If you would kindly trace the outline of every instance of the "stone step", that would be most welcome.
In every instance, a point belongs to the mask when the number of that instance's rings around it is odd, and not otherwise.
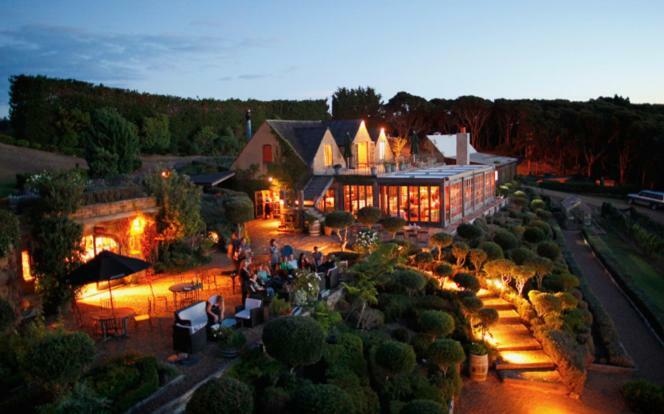
[[[492,308],[498,310],[507,310],[512,309],[515,307],[510,303],[501,298],[495,297],[488,297],[482,299],[485,308]]]
[[[499,371],[498,375],[502,382],[508,385],[521,388],[543,391],[544,392],[565,395],[569,392],[566,387],[562,382],[559,373],[554,369],[550,370],[532,370],[528,371],[512,370],[505,370]]]
[[[541,344],[534,338],[530,334],[526,329],[526,332],[509,330],[499,330],[495,331],[491,331],[491,341],[499,351],[537,350],[542,349]]]
[[[522,370],[545,369],[554,369],[555,365],[548,355],[541,350],[526,350],[522,351],[501,351],[500,354],[501,361],[496,362],[496,370]]]
[[[516,323],[495,324],[489,328],[489,332],[493,334],[495,332],[506,332],[504,331],[515,334],[531,335],[530,331],[526,325],[521,322],[514,322]]]
[[[494,293],[490,291],[483,288],[482,288],[477,292],[476,296],[484,300],[486,298],[497,298],[498,296]]]
[[[513,309],[508,309],[506,310],[498,310],[499,319],[498,322],[504,324],[509,324],[522,322],[521,321],[519,314]]]

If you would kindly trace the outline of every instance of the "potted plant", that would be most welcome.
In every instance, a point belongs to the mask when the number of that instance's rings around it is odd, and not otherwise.
[[[488,373],[488,349],[484,343],[480,342],[472,342],[469,351],[470,356],[469,363],[469,370],[471,379],[477,381],[485,381]]]
[[[217,331],[215,339],[218,340],[221,351],[224,358],[234,358],[238,356],[246,343],[246,337],[242,332],[234,330],[230,328],[223,328]]]

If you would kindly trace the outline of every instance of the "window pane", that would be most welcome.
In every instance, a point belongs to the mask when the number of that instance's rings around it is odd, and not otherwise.
[[[358,209],[362,208],[366,206],[366,194],[365,190],[366,186],[361,185],[357,187],[359,191],[358,200]]]
[[[366,187],[366,205],[369,206],[373,206],[373,186],[371,185],[367,186]]]
[[[410,219],[409,213],[408,186],[406,186],[401,186],[399,196],[399,216],[403,218],[407,221],[411,220]]]
[[[432,186],[430,189],[430,221],[433,223],[440,223],[440,187],[436,186]]]
[[[344,199],[344,211],[351,211],[350,192],[350,186],[346,185],[344,187],[343,185]]]
[[[393,216],[397,216],[399,215],[398,206],[398,187],[396,186],[389,186],[388,188],[389,200],[388,207],[389,205],[389,214]]]
[[[420,221],[419,201],[418,188],[419,187],[411,186],[409,188],[409,209],[410,221],[416,222]]]

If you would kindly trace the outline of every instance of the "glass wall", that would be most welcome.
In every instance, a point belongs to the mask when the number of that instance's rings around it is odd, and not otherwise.
[[[469,178],[464,178],[463,183],[463,201],[464,215],[472,211],[472,195],[473,197],[472,188],[472,180],[469,176]]]
[[[473,192],[474,204],[475,208],[479,208],[483,203],[484,199],[483,194],[483,174],[478,174],[473,177]]]
[[[461,185],[462,187],[462,182],[458,182],[449,186],[450,192],[450,221],[455,217],[462,214],[462,190]]]
[[[324,213],[332,212],[336,209],[335,200],[335,190],[331,188],[326,191],[326,192],[317,202],[316,208]]]
[[[373,206],[373,185],[343,185],[344,203],[344,210],[354,213],[358,210],[366,206]]]
[[[402,186],[380,185],[380,195],[381,209],[385,214],[402,217],[409,222],[414,223],[440,223],[440,217],[441,199],[439,186]]]

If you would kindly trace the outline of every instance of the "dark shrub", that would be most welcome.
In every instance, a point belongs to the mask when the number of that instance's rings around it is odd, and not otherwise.
[[[543,209],[538,209],[534,211],[538,217],[539,218],[543,220],[550,220],[553,216],[553,215],[550,211]]]
[[[469,223],[463,223],[458,226],[457,231],[457,235],[464,239],[469,241],[472,240],[477,239],[481,237],[483,233],[481,229],[477,226],[473,224]]]
[[[15,214],[7,210],[0,208],[0,257],[4,257],[17,240],[19,236],[19,220]]]
[[[453,278],[453,280],[457,285],[465,290],[476,292],[480,290],[480,284],[478,279],[474,276],[470,274],[461,272],[456,274]]]
[[[398,285],[402,289],[410,295],[412,295],[420,291],[425,287],[426,283],[426,279],[421,273],[408,269],[402,269],[396,271],[393,275],[393,279],[394,283]]]
[[[251,414],[253,411],[253,401],[251,389],[245,384],[233,378],[223,376],[218,379],[211,380],[199,387],[192,396],[186,407],[186,414],[208,414],[212,413],[227,414]]]
[[[509,250],[519,246],[519,242],[515,235],[506,230],[502,229],[497,229],[494,236],[493,241],[499,245],[503,250]]]
[[[386,321],[396,321],[405,315],[412,307],[413,299],[405,295],[399,294],[380,294],[379,302],[383,308]]]
[[[378,222],[381,217],[381,211],[379,208],[371,206],[367,206],[358,210],[356,215],[359,222],[366,225],[372,225]]]
[[[544,209],[546,208],[546,204],[543,200],[539,199],[533,199],[530,204],[530,208],[534,211],[536,211],[538,209]]]
[[[263,414],[283,414],[287,413],[287,406],[290,400],[290,394],[284,388],[271,386],[266,388],[265,388],[257,402],[259,406],[259,412]]]
[[[399,414],[445,414],[449,411],[440,404],[434,401],[428,400],[412,400],[403,407],[399,412]]]
[[[6,330],[13,325],[16,319],[16,315],[13,308],[4,298],[0,297],[0,335]]]
[[[528,226],[525,230],[523,234],[523,239],[531,243],[538,243],[542,241],[546,238],[546,234],[539,228],[534,226]]]
[[[410,333],[407,329],[402,327],[399,327],[395,329],[391,332],[391,337],[400,342],[407,343],[411,342],[410,341]]]
[[[551,241],[545,241],[538,244],[537,248],[537,252],[540,256],[548,258],[552,260],[556,260],[560,255],[560,248],[555,242]]]
[[[328,384],[312,384],[298,388],[295,392],[291,404],[291,412],[306,414],[347,414],[355,411],[352,402],[347,393],[337,386]]]
[[[518,248],[511,249],[508,253],[509,258],[518,265],[523,265],[526,261],[535,257],[535,253],[531,250],[526,247],[516,247]]]
[[[435,364],[446,374],[449,368],[465,360],[465,354],[463,348],[459,342],[448,338],[442,338],[433,342],[429,347],[428,354],[431,362]]]
[[[333,367],[327,371],[327,383],[336,386],[345,391],[352,403],[354,409],[353,412],[359,414],[373,414],[380,411],[380,406],[378,397],[368,384],[368,378],[363,377],[361,378],[348,368]]]
[[[453,268],[452,267],[449,263],[443,262],[441,263],[436,265],[433,270],[434,274],[439,277],[449,277],[451,276],[453,272]]]
[[[335,212],[328,213],[325,217],[325,226],[330,227],[336,229],[341,229],[349,226],[354,223],[354,218],[352,214],[344,211],[333,211]]]
[[[31,382],[41,386],[57,395],[65,391],[80,378],[84,370],[93,360],[95,352],[94,342],[89,336],[81,332],[69,333],[61,331],[52,331],[47,333],[29,346],[20,362],[22,370]]]
[[[622,393],[629,407],[637,413],[640,414],[664,413],[664,388],[644,380],[637,380],[625,383],[622,388]]]
[[[420,314],[419,321],[419,327],[421,331],[433,337],[447,336],[453,332],[455,327],[454,319],[449,313],[435,310],[425,310]]]
[[[384,218],[380,220],[380,223],[387,232],[393,235],[404,227],[408,223],[402,218],[393,216],[389,216]]]
[[[430,264],[433,262],[433,257],[431,253],[429,252],[418,252],[415,257],[415,261],[419,269],[420,268],[425,268]]]
[[[475,295],[470,296],[466,296],[461,299],[462,306],[467,312],[472,313],[479,311],[482,308],[483,304],[482,300]]]
[[[490,241],[485,241],[480,243],[478,247],[483,250],[487,253],[487,260],[491,260],[500,259],[504,257],[503,250],[498,244]]]
[[[325,335],[320,325],[313,319],[309,317],[295,316],[288,316],[272,320],[266,324],[263,332],[262,339],[268,353],[274,358],[291,367],[305,366],[313,364],[319,361],[321,357]]]
[[[426,295],[417,298],[416,302],[416,306],[420,308],[426,309],[441,310],[449,310],[453,309],[452,303],[448,300],[439,296],[431,295]]]
[[[374,362],[390,376],[396,375],[409,372],[415,367],[415,354],[413,348],[409,345],[397,341],[389,340],[380,344],[374,349],[373,358]]]
[[[568,272],[564,272],[557,274],[551,274],[547,276],[543,279],[543,285],[545,289],[556,292],[560,292],[569,291],[579,286],[580,282],[578,278]]]

